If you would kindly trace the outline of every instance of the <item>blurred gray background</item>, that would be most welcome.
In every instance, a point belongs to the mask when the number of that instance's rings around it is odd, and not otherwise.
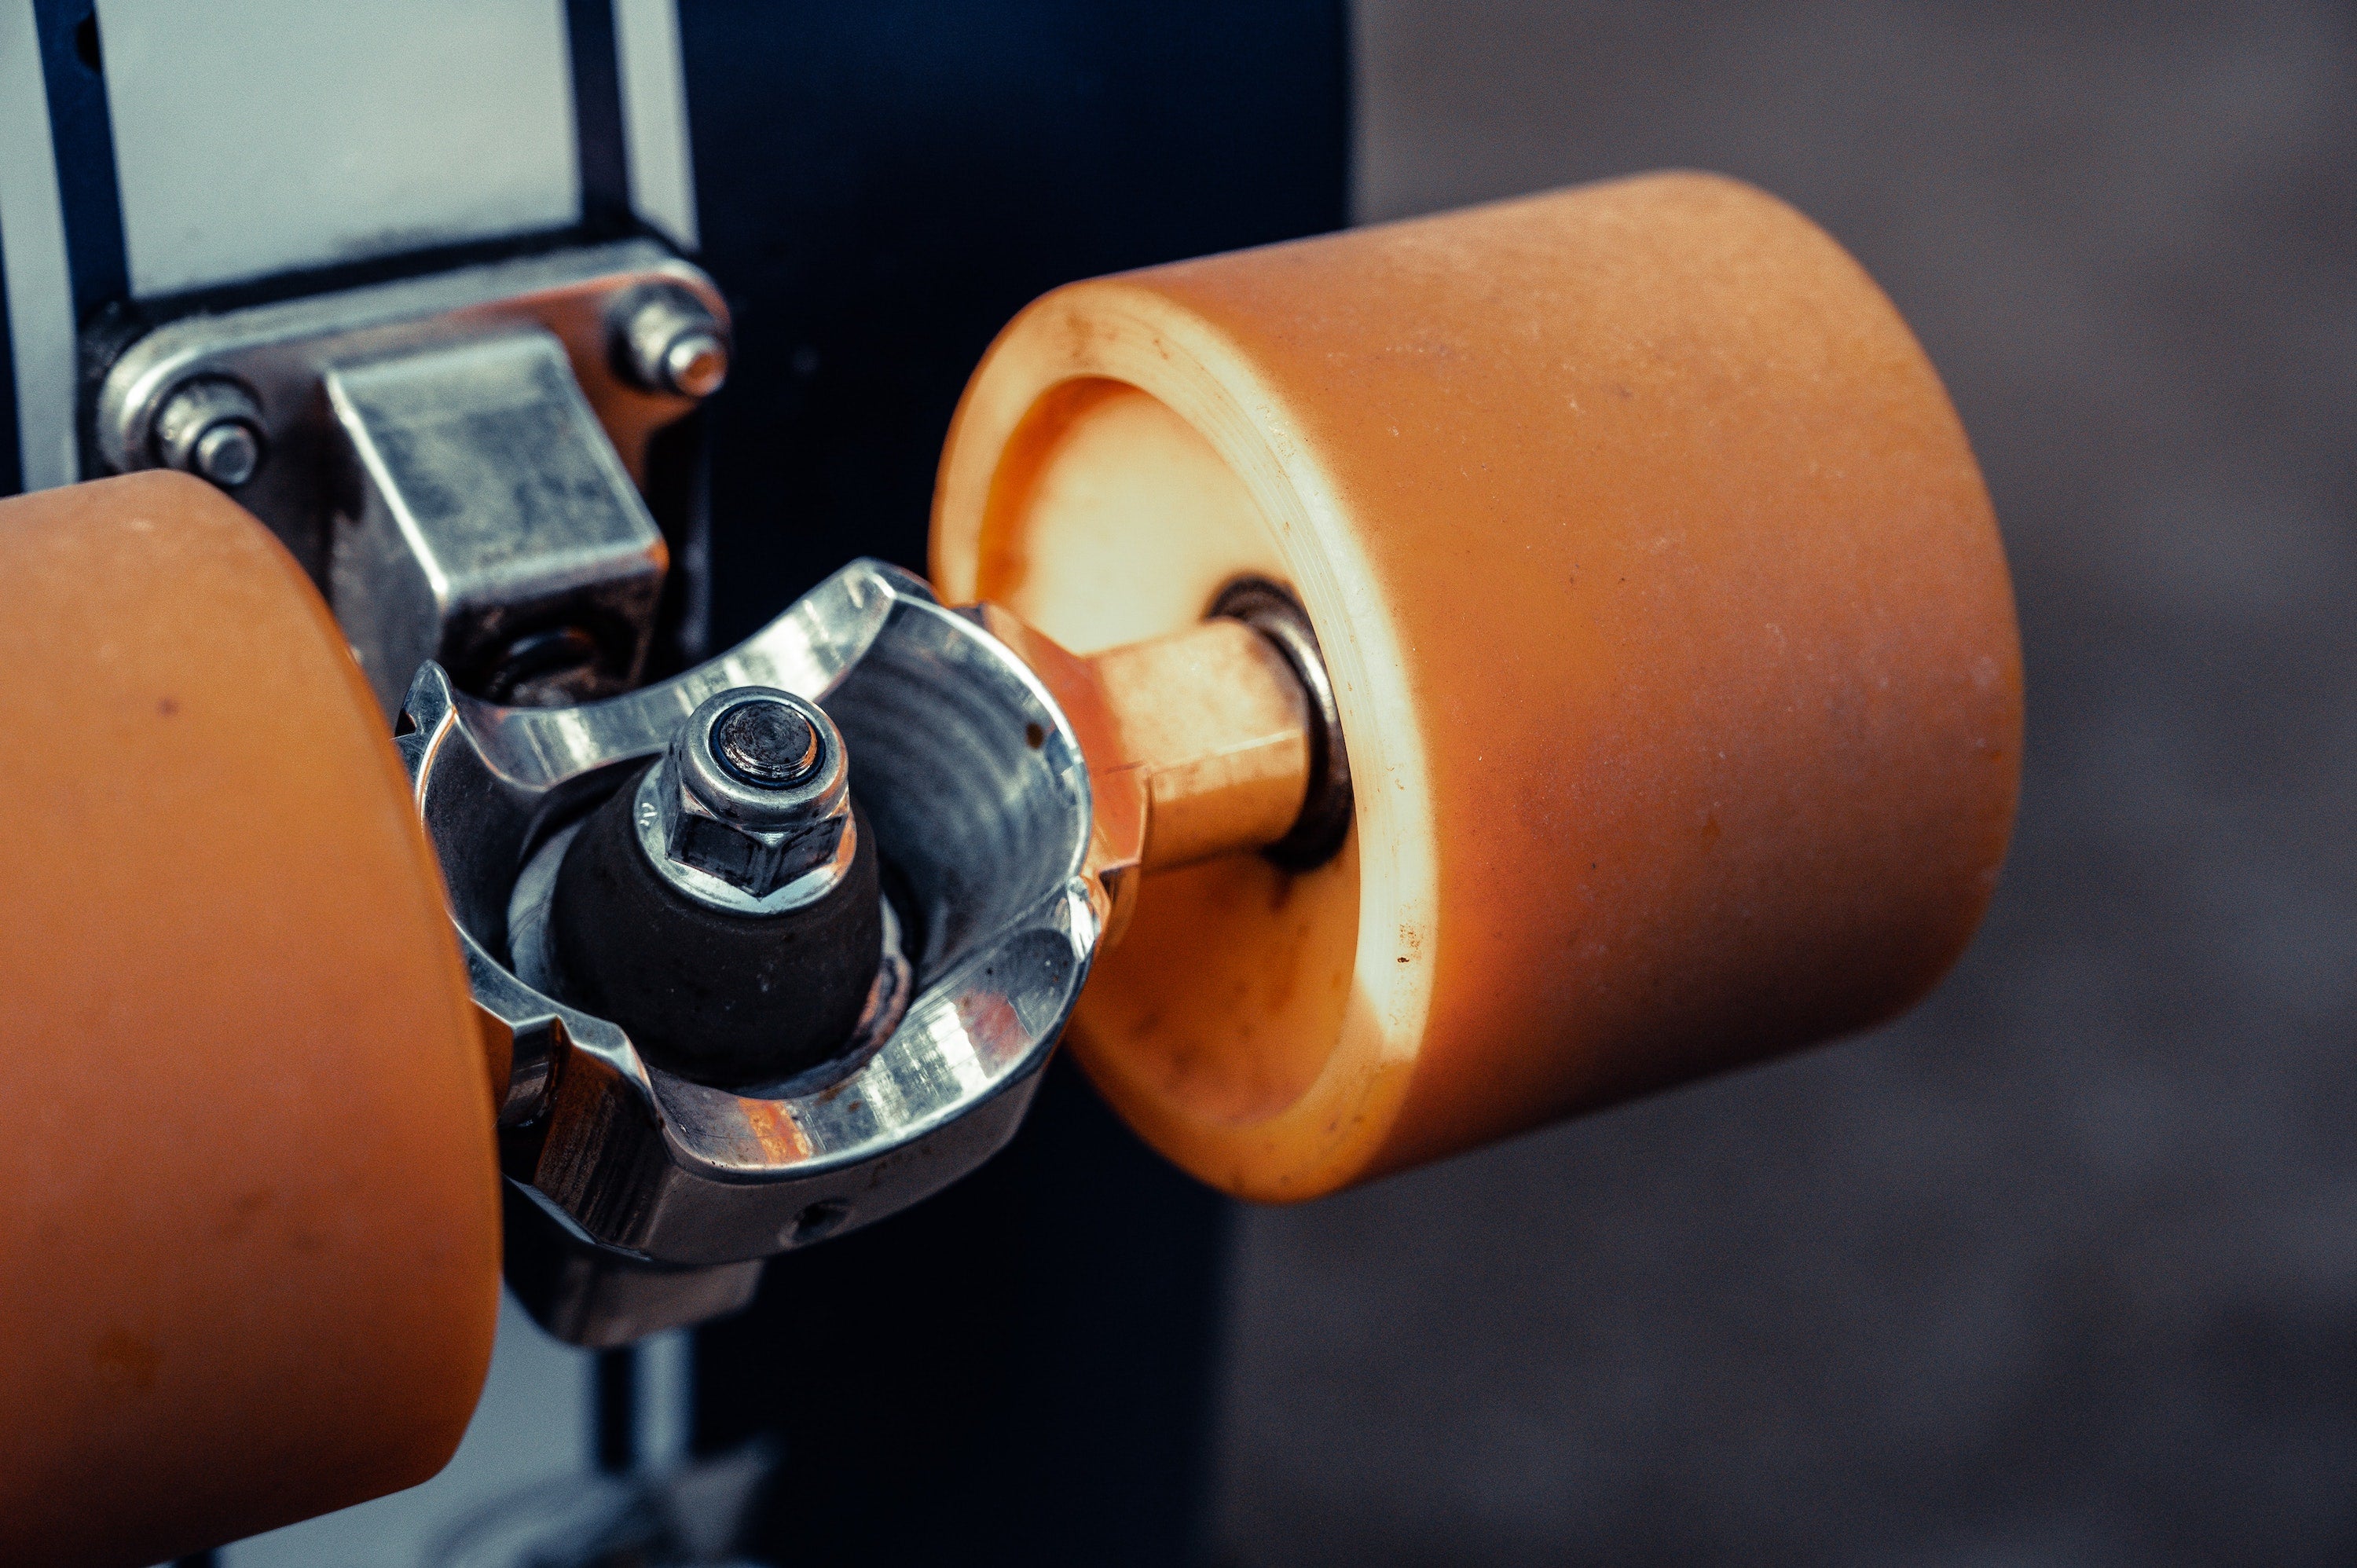
[[[2007,880],[1980,941],[1933,1002],[1894,1028],[1307,1208],[1246,1216],[1225,1381],[1218,1527],[1236,1568],[1546,1563],[2344,1563],[2357,1559],[2357,648],[2349,611],[2357,569],[2357,23],[2346,6],[1545,3],[1542,0],[1361,0],[1359,213],[1372,220],[1657,166],[1700,166],[1739,174],[1798,203],[1846,243],[1892,294],[1947,378],[1987,474],[2016,571],[2031,695],[2026,794]]]

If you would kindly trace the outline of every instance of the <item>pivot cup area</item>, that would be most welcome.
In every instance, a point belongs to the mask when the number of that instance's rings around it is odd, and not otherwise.
[[[725,691],[703,702],[678,728],[665,754],[593,812],[565,853],[550,908],[551,929],[565,987],[580,1004],[624,1026],[651,1060],[695,1081],[727,1087],[782,1079],[827,1060],[854,1035],[877,983],[885,937],[874,835],[862,831],[849,797],[847,753],[841,736],[817,705],[778,689],[752,687]]]

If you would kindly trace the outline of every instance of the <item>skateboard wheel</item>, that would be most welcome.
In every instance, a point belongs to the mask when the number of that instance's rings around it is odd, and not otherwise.
[[[1305,1198],[1631,1095],[1878,1023],[1921,997],[1961,953],[1992,894],[2018,793],[2021,677],[2009,580],[1983,481],[1938,377],[1890,304],[1835,242],[1780,201],[1715,176],[1653,176],[1079,284],[1036,301],[1002,333],[964,392],[941,465],[931,547],[944,594],[998,602],[1080,655],[1168,633],[1202,616],[1226,584],[1258,576],[1289,586],[1308,608],[1337,695],[1355,799],[1340,853],[1306,872],[1242,854],[1146,879],[1124,941],[1101,958],[1068,1036],[1101,1090],[1151,1144],[1202,1179],[1259,1199]]]
[[[0,573],[9,586],[0,643],[0,792],[10,803],[0,882],[10,937],[0,961],[0,1101],[15,1112],[0,1153],[0,1562],[148,1564],[417,1483],[447,1461],[479,1394],[497,1316],[500,1258],[497,1181],[485,1058],[432,859],[379,713],[322,602],[285,552],[254,520],[202,481],[145,473],[0,502]]]

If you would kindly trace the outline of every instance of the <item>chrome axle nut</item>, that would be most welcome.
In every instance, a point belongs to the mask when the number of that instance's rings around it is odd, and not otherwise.
[[[744,687],[718,693],[699,705],[676,732],[662,759],[642,778],[636,805],[640,842],[667,881],[705,902],[742,913],[774,913],[815,900],[838,882],[856,848],[845,748],[841,735],[816,704],[775,688]]]

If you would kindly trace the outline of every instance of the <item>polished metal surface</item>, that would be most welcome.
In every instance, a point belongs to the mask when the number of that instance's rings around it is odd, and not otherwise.
[[[1210,617],[1237,619],[1254,628],[1277,648],[1299,682],[1311,714],[1309,775],[1302,810],[1286,836],[1261,851],[1267,858],[1292,870],[1307,870],[1332,858],[1345,841],[1353,811],[1352,781],[1337,700],[1312,624],[1304,607],[1286,588],[1264,579],[1246,577],[1232,581],[1221,591],[1208,612]]]
[[[582,701],[633,684],[644,662],[668,559],[662,534],[573,376],[561,341],[544,329],[526,328],[418,348],[326,371],[326,400],[356,462],[357,504],[337,514],[328,590],[347,639],[383,705],[391,712],[425,660],[436,660],[472,690],[503,681],[507,701]],[[509,662],[519,642],[572,632],[577,654],[515,680]]]
[[[261,412],[245,388],[227,379],[199,377],[175,387],[156,420],[153,443],[156,459],[164,466],[199,476],[225,489],[235,489],[250,480],[262,456]]]
[[[510,1182],[503,1195],[504,1274],[511,1290],[541,1327],[567,1343],[593,1349],[617,1348],[650,1336],[725,1316],[750,1304],[765,1264],[759,1260],[710,1266],[667,1266],[599,1245],[544,1197],[528,1187]]]
[[[614,366],[612,315],[651,286],[679,291],[726,329],[726,308],[711,279],[651,241],[633,240],[500,262],[219,314],[185,317],[148,332],[115,359],[98,391],[95,433],[101,455],[118,472],[155,465],[145,454],[153,424],[169,391],[196,377],[220,376],[245,384],[262,406],[269,442],[299,449],[328,435],[318,383],[326,370],[340,363],[506,328],[540,326],[563,340],[575,375],[599,410],[627,467],[639,471],[648,435],[692,408],[693,399],[630,383]]]
[[[515,1045],[515,1067],[500,1118],[509,1171],[600,1252],[661,1270],[746,1263],[872,1222],[941,1189],[995,1153],[1015,1131],[1087,972],[1103,926],[1104,893],[1083,872],[1092,822],[1087,766],[1070,725],[1028,668],[966,616],[941,607],[920,580],[877,563],[857,563],[834,575],[738,649],[681,677],[573,709],[504,708],[458,694],[438,666],[425,666],[409,693],[399,744],[441,864],[479,1007]],[[561,1004],[519,972],[510,916],[527,864],[554,865],[548,843],[608,793],[633,766],[663,751],[683,722],[712,695],[748,686],[773,687],[823,704],[861,768],[860,807],[894,875],[914,994],[887,1038],[862,1041],[791,1079],[737,1092],[698,1085],[651,1067],[617,1025]]]
[[[462,682],[511,703],[575,702],[626,682],[651,618],[662,563],[660,541],[640,500],[652,435],[696,405],[667,381],[642,383],[625,367],[618,338],[650,297],[726,343],[726,309],[711,280],[651,241],[634,239],[168,322],[130,344],[107,369],[97,393],[93,432],[101,456],[114,470],[214,463],[216,483],[248,461],[237,499],[275,532],[322,589],[371,665],[371,682],[390,711],[407,686],[418,644],[446,661],[470,649],[479,666],[457,666]],[[233,389],[247,437],[226,430],[199,450],[217,418],[192,425],[172,413],[193,390]],[[436,575],[447,564],[471,578],[446,594]],[[709,380],[711,366],[688,356],[682,374]],[[556,614],[550,595],[572,600],[573,615]]]
[[[224,489],[234,489],[249,480],[261,456],[259,439],[253,427],[242,420],[214,423],[201,433],[193,446],[191,471]]]
[[[694,295],[663,285],[653,285],[619,308],[616,352],[627,374],[639,387],[701,399],[716,393],[726,381],[731,354],[726,328]]]

